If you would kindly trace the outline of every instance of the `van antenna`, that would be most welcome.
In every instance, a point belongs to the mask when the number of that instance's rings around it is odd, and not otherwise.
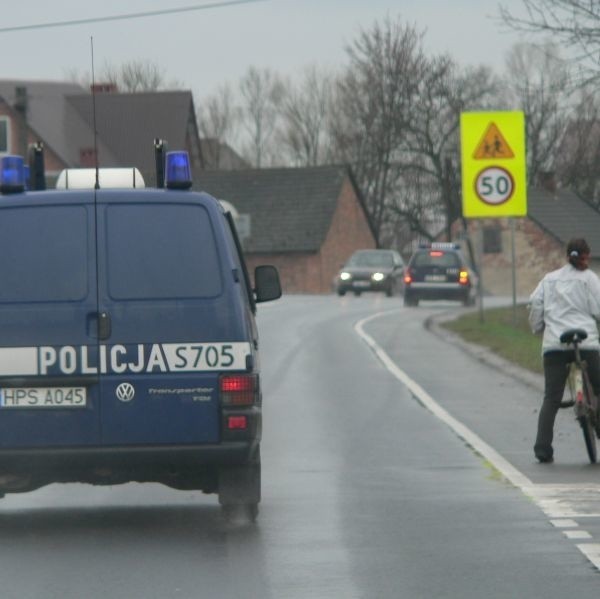
[[[91,45],[91,59],[92,81],[91,92],[92,90],[92,100],[93,122],[94,146],[95,174],[95,182],[94,189],[99,189],[99,167],[98,158],[97,135],[96,115],[95,88],[94,59],[93,35],[90,39]]]

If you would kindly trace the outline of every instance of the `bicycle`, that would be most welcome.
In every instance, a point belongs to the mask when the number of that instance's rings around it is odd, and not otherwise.
[[[598,419],[598,400],[594,393],[589,380],[586,361],[581,359],[579,344],[587,338],[587,333],[580,329],[571,329],[564,332],[560,338],[561,342],[571,345],[574,350],[575,359],[569,366],[569,372],[567,380],[571,401],[561,403],[562,407],[574,406],[575,417],[581,426],[588,455],[591,463],[596,463],[597,458],[596,435],[600,436],[600,423]]]

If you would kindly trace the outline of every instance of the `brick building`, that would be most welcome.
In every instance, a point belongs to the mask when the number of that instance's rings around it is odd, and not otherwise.
[[[342,166],[322,166],[320,167],[253,169],[229,171],[204,171],[196,178],[195,187],[232,204],[241,215],[247,215],[250,225],[249,235],[243,242],[247,263],[251,272],[257,264],[272,264],[278,268],[284,293],[331,293],[334,276],[355,248],[376,248],[375,238],[360,193],[349,168]]]

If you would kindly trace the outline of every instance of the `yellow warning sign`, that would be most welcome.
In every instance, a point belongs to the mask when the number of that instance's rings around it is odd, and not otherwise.
[[[472,157],[479,160],[492,159],[507,159],[514,158],[515,155],[498,127],[494,122],[490,122]]]
[[[527,215],[527,194],[525,148],[525,123],[523,111],[498,111],[496,112],[466,112],[461,114],[460,122],[462,179],[462,200],[463,216],[470,218],[517,217]]]

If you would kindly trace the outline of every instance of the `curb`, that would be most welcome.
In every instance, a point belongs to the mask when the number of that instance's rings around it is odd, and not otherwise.
[[[512,378],[516,379],[543,394],[544,388],[544,380],[543,375],[531,372],[499,356],[489,349],[473,343],[467,342],[458,335],[440,326],[440,323],[454,320],[463,315],[476,311],[472,308],[450,311],[428,317],[425,322],[425,328],[446,342],[460,349],[475,359],[495,369],[503,372]]]

